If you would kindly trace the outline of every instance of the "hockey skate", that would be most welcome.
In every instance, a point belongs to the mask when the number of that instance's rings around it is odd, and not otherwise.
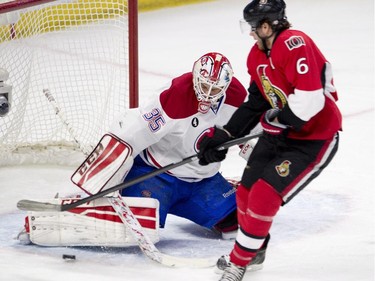
[[[241,281],[243,278],[246,271],[246,267],[237,266],[232,263],[228,263],[230,264],[224,269],[222,277],[218,280],[221,281]]]
[[[257,254],[252,260],[247,267],[246,271],[254,271],[261,270],[263,267],[263,263],[265,259],[265,249],[261,249],[263,250],[259,250]],[[216,264],[215,271],[216,273],[221,274],[225,271],[225,269],[231,266],[230,258],[229,255],[222,255],[218,260]]]
[[[247,271],[255,271],[260,270],[263,268],[263,264],[265,260],[267,246],[270,239],[270,235],[268,235],[263,245],[258,251],[256,255],[247,266]],[[215,268],[215,272],[219,274],[223,273],[225,269],[231,265],[229,255],[222,255],[218,260]]]

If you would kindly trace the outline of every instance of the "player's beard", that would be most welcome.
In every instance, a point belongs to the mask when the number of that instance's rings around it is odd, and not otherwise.
[[[257,41],[258,48],[262,51],[266,50],[265,49],[263,45],[262,40],[258,38]]]

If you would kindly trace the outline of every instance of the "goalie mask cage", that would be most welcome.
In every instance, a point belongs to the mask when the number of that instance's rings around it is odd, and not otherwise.
[[[57,1],[35,0],[18,0],[0,4],[0,67],[9,71],[9,79],[5,82],[13,86],[10,112],[5,116],[0,118],[0,165],[13,165],[27,163],[77,164],[85,158],[81,151],[83,146],[86,151],[90,151],[108,129],[111,122],[117,114],[129,108],[138,106],[137,0],[61,0]],[[56,102],[54,106],[45,96],[44,89],[48,89]],[[60,113],[64,116],[62,121]]]

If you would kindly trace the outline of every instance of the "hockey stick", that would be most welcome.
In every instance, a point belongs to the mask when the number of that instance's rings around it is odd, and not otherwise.
[[[21,210],[32,211],[67,211],[83,204],[99,198],[103,197],[108,194],[128,187],[160,174],[183,165],[189,163],[198,159],[198,154],[194,154],[175,163],[170,164],[143,175],[116,185],[110,188],[89,196],[68,204],[62,205],[55,204],[51,203],[28,200],[24,199],[17,202],[17,208]],[[243,137],[231,140],[223,144],[216,148],[218,150],[223,150],[228,148],[232,146],[240,144],[252,139],[260,137],[263,133],[255,133]]]
[[[137,219],[122,197],[120,193],[116,191],[116,196],[107,198],[119,217],[131,234],[144,254],[149,258],[154,261],[169,267],[177,267],[184,266],[197,267],[201,268],[214,266],[216,259],[181,258],[164,254],[158,250]],[[89,154],[80,143],[71,124],[67,121],[58,104],[48,89],[43,90],[43,91],[49,102],[50,102],[59,118],[67,129],[69,133],[81,150],[87,157]]]
[[[61,109],[58,105],[55,99],[52,94],[51,94],[49,89],[43,89],[43,92],[45,96],[53,108],[55,112],[55,113],[66,128],[68,132],[78,147],[86,156],[88,155],[90,151],[87,151],[85,147],[81,145],[81,144],[78,139],[71,124],[69,123],[65,117],[65,115]]]
[[[214,266],[216,262],[217,258],[188,258],[172,256],[162,253],[158,250],[147,234],[144,232],[143,228],[128,206],[124,201],[120,194],[116,197],[109,197],[108,199],[111,204],[121,219],[123,223],[127,226],[142,251],[147,257],[156,262],[169,267],[186,267],[205,268]]]

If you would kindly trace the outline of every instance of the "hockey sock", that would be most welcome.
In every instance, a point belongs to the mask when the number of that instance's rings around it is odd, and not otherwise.
[[[242,185],[241,183],[237,188],[236,195],[237,211],[238,221],[240,225],[242,225],[246,210],[247,206],[248,196],[250,190]]]
[[[282,203],[282,197],[275,191],[273,187],[260,178],[251,188],[248,193],[246,210],[241,220],[240,229],[237,236],[235,245],[230,255],[230,260],[237,265],[242,266],[247,265],[256,254],[257,250],[262,246],[265,241],[271,227],[274,216],[276,215]]]

